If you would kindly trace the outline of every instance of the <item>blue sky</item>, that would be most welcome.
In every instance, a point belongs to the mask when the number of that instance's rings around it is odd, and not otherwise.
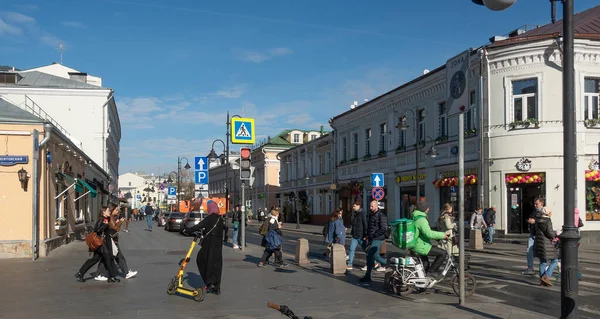
[[[318,129],[327,123],[329,118],[348,109],[352,102],[373,98],[422,74],[424,69],[434,69],[464,49],[485,44],[490,36],[504,34],[525,24],[542,25],[550,22],[548,0],[519,0],[511,9],[501,12],[493,12],[468,0],[372,1],[347,0],[343,1],[304,0],[300,1],[255,0],[207,1],[177,0],[15,1],[0,0],[0,64],[26,69],[59,61],[58,44],[64,42],[64,65],[104,78],[103,85],[115,89],[122,127],[120,173],[140,170],[157,173],[175,170],[178,155],[189,157],[208,154],[212,140],[225,138],[226,111],[255,118],[258,138],[273,136],[285,128]],[[598,4],[596,0],[576,0],[575,11],[579,12]],[[222,152],[222,145],[216,144],[217,151]],[[562,5],[558,4],[560,18]]]

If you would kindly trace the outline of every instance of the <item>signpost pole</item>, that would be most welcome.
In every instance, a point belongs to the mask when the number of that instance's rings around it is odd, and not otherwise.
[[[418,121],[419,121],[417,117],[419,112],[417,111],[418,112],[414,112],[414,118],[415,122],[414,126],[416,131],[415,156],[415,173],[416,193],[416,197],[415,210],[420,200],[420,191],[419,176],[419,172],[420,166],[419,168],[420,154],[420,141],[421,139],[420,134],[420,130],[418,126]]]
[[[245,182],[241,182],[241,204],[242,202],[241,209],[241,219],[240,223],[241,239],[241,250],[244,251],[245,249],[245,242],[246,244],[245,237],[245,226],[246,216],[245,209],[246,211],[245,202]]]
[[[458,127],[459,135],[458,139],[459,157],[458,163],[459,187],[458,201],[459,203],[458,207],[459,211],[459,304],[464,307],[465,303],[464,280],[465,276],[465,259],[464,250],[465,230],[464,219],[465,221],[464,200],[464,113],[459,113]]]

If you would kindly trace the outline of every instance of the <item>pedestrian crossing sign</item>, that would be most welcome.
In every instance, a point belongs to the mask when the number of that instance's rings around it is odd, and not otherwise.
[[[255,127],[253,118],[231,118],[231,142],[234,144],[255,144]]]

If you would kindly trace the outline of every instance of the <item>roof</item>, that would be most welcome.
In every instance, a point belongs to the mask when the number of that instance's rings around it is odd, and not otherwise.
[[[576,38],[595,38],[600,39],[600,5],[599,5],[578,13],[573,16],[574,32]],[[495,43],[490,46],[498,46],[510,44],[518,42],[538,40],[542,38],[558,36],[563,32],[563,20],[560,20],[555,23],[550,23],[531,30],[505,40],[495,42]]]
[[[259,143],[253,148],[258,148],[266,146],[284,147],[282,148],[288,147],[290,148],[298,146],[299,144],[290,143],[286,138],[287,135],[293,131],[299,131],[305,133],[316,132],[320,132],[320,130],[313,130],[291,129],[286,129],[281,132],[274,137],[272,137],[267,141],[262,142],[264,143]],[[323,134],[327,134],[331,132],[328,131],[323,131]]]
[[[1,122],[7,123],[5,122],[30,123],[43,123],[44,121],[40,118],[36,116],[5,100],[0,98],[0,114]]]
[[[20,78],[16,84],[6,83],[0,83],[0,86],[5,87],[26,87],[49,88],[76,89],[107,89],[102,87],[91,85],[86,83],[64,78],[36,71],[30,71],[28,72],[18,72]]]
[[[0,72],[1,72],[13,71],[14,68],[14,71],[21,71],[20,69],[12,67],[13,66],[0,65]]]

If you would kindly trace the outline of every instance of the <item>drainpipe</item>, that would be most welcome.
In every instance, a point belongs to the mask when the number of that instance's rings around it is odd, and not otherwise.
[[[265,164],[264,167],[265,173],[265,180],[264,182],[266,190],[266,199],[265,201],[266,205],[265,205],[267,209],[270,209],[270,199],[268,179],[268,159],[264,146],[263,146],[261,150],[264,156],[264,160]]]
[[[483,57],[485,65],[485,73],[487,77],[487,86],[486,90],[487,94],[486,104],[487,110],[487,128],[486,132],[487,140],[487,156],[486,167],[487,175],[486,175],[488,182],[491,181],[491,172],[490,168],[492,161],[493,157],[491,155],[491,149],[490,128],[489,121],[491,109],[491,87],[489,75],[490,73],[490,65],[488,55],[488,51],[484,48]],[[490,191],[488,186],[488,204],[491,205],[491,200]]]
[[[32,261],[35,261],[39,256],[39,240],[38,236],[39,232],[39,218],[40,214],[39,199],[40,182],[38,168],[39,158],[42,157],[42,163],[46,162],[46,169],[48,163],[44,160],[45,156],[43,156],[44,152],[42,150],[47,143],[49,142],[53,128],[53,125],[48,123],[44,125],[44,137],[38,145],[38,150],[34,157],[32,177],[33,182],[32,187],[32,237],[31,247],[32,251]],[[46,200],[45,204],[48,204]]]

